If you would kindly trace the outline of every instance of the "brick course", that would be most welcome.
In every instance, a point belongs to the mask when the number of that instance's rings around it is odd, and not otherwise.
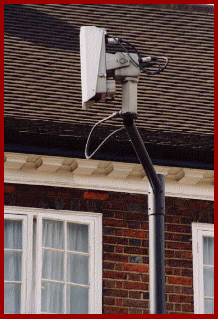
[[[122,194],[110,192],[94,192],[87,190],[71,189],[14,184],[15,185],[5,184],[5,205],[47,208],[97,212],[103,214],[103,314],[144,314],[149,313],[149,285],[148,227],[147,204],[147,196],[128,194]],[[166,197],[166,225],[165,229],[166,251],[166,314],[193,314],[193,276],[191,230],[191,222],[213,223],[213,202],[190,199],[171,198]]]

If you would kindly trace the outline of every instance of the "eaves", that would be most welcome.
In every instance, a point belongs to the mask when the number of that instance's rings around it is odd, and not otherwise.
[[[6,183],[13,183],[50,186],[85,189],[99,190],[130,193],[141,194],[148,194],[148,181],[141,164],[120,163],[111,161],[91,160],[72,158],[67,158],[51,156],[46,156],[12,153],[6,153],[4,159],[4,179]],[[214,171],[210,170],[192,169],[161,166],[155,166],[157,173],[165,174],[166,196],[173,197],[188,198],[214,201]]]

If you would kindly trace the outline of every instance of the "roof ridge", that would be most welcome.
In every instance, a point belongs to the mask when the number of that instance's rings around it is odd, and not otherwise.
[[[159,9],[170,10],[175,11],[177,10],[182,11],[197,12],[213,14],[214,12],[214,6],[210,6],[206,4],[133,4],[136,6],[151,7]]]

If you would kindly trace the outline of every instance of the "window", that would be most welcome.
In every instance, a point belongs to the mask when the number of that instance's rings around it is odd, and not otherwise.
[[[27,218],[23,216],[15,215],[10,215],[6,214],[4,224],[4,290],[5,299],[4,303],[5,309],[5,313],[11,313],[15,314],[24,313],[25,306],[22,302],[26,297],[26,287],[25,283],[26,279],[25,277],[26,271],[26,253],[27,249],[23,234],[27,232]]]
[[[18,314],[94,314],[100,314],[102,302],[101,292],[102,288],[102,261],[101,214],[46,210],[21,208],[15,207],[5,207],[5,214],[4,242],[5,252],[4,270],[5,282],[5,313]]]
[[[214,314],[214,225],[208,224],[192,223],[193,247],[193,265],[194,287],[194,302],[195,314]]]

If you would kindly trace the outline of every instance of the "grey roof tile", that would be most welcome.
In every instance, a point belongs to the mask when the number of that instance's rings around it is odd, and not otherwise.
[[[182,135],[194,135],[200,138],[189,139],[193,148],[202,147],[204,139],[211,138],[210,147],[212,149],[214,129],[214,20],[212,8],[196,6],[176,5],[158,5],[106,4],[14,4],[5,6],[4,27],[5,34],[4,43],[4,73],[5,101],[4,111],[5,117],[9,118],[60,122],[71,125],[76,124],[91,125],[113,111],[121,109],[121,87],[117,88],[116,100],[109,104],[103,103],[96,104],[92,111],[82,111],[81,104],[79,42],[79,26],[90,24],[106,28],[109,34],[121,37],[136,45],[140,52],[145,55],[164,55],[169,57],[169,65],[163,73],[157,76],[149,77],[141,75],[138,88],[138,127],[147,131],[161,132],[163,140],[159,139],[158,143],[168,143],[165,133],[169,132],[181,135],[181,141],[177,141],[177,145],[188,140]],[[111,125],[118,126],[118,120],[113,120]]]

